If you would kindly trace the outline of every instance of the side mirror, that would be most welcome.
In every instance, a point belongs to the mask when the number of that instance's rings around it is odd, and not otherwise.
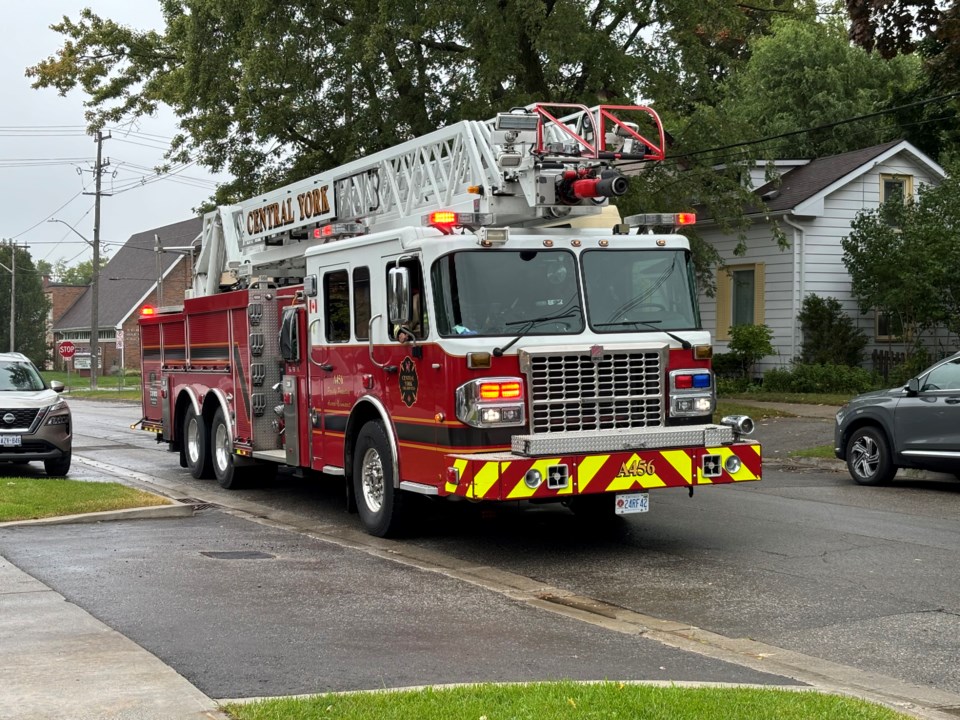
[[[914,396],[918,394],[920,390],[920,384],[918,378],[914,377],[909,380],[906,387],[908,395]]]
[[[388,271],[388,306],[389,322],[393,325],[399,324],[404,325],[409,324],[411,320],[411,293],[409,269],[405,267],[394,267]]]
[[[316,275],[309,275],[304,278],[304,295],[307,297],[316,297],[318,294],[318,283]]]
[[[54,392],[60,393],[64,391],[65,387],[64,383],[60,381],[54,380],[50,380],[50,387]]]

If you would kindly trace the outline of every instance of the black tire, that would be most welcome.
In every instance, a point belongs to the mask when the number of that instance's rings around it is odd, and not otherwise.
[[[883,431],[874,426],[864,426],[854,431],[847,442],[846,451],[847,466],[853,480],[860,485],[873,486],[889,483],[896,473],[897,468],[893,463],[887,439]]]
[[[68,451],[58,458],[44,460],[44,467],[47,475],[53,477],[63,477],[68,474],[71,464],[72,453]]]
[[[198,415],[191,404],[185,411],[181,441],[188,469],[194,478],[200,479],[213,477],[213,469],[210,455],[209,430],[202,415]]]
[[[220,486],[226,489],[240,489],[248,484],[250,467],[237,467],[230,437],[230,432],[222,408],[218,408],[214,416],[211,428],[210,445],[210,458],[214,474]]]
[[[379,537],[395,536],[402,531],[405,518],[405,498],[402,492],[393,487],[394,466],[392,454],[382,422],[374,421],[364,425],[359,433],[354,451],[353,474],[353,485],[358,511],[362,524],[369,534]]]

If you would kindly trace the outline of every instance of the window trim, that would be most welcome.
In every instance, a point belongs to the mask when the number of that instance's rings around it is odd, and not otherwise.
[[[901,335],[891,334],[881,334],[880,327],[880,321],[882,316],[887,316],[892,319],[897,316],[893,314],[874,309],[874,341],[877,343],[899,343],[908,342],[911,337],[911,333],[903,325],[901,320]]]
[[[903,184],[903,193],[902,195],[904,204],[913,198],[913,176],[908,174],[888,173],[879,173],[879,196],[881,205],[887,201],[885,189],[886,182],[891,181],[901,181]]]
[[[729,331],[732,324],[733,308],[733,272],[754,270],[754,325],[765,325],[765,263],[758,262],[724,266],[717,269],[716,317],[715,340],[730,340],[731,336]]]

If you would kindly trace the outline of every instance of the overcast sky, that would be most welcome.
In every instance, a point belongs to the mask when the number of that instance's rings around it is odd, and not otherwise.
[[[94,196],[81,194],[94,191],[92,170],[96,157],[96,142],[85,132],[83,96],[79,91],[63,98],[53,89],[32,90],[24,69],[53,54],[62,44],[62,37],[48,28],[64,15],[75,19],[82,7],[90,7],[100,15],[139,29],[162,28],[162,18],[157,0],[36,0],[24,5],[10,23],[0,48],[0,85],[3,91],[3,118],[0,122],[0,200],[3,204],[0,237],[28,245],[33,261],[65,259],[69,266],[91,258],[92,249],[64,224],[48,222],[51,217],[70,224],[83,236],[92,241]],[[190,218],[194,209],[212,194],[214,178],[197,166],[188,167],[172,178],[157,179],[151,168],[161,163],[167,143],[177,130],[173,113],[166,112],[155,118],[145,118],[132,128],[112,130],[113,138],[104,142],[104,158],[111,160],[103,179],[103,190],[114,194],[101,200],[100,236],[104,251],[111,256],[132,234]]]

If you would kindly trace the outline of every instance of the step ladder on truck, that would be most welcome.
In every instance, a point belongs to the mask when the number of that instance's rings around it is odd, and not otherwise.
[[[152,309],[140,317],[143,390],[143,428],[178,452],[194,478],[213,477],[229,489],[254,479],[262,486],[283,466],[322,479],[345,477],[349,507],[356,509],[367,532],[386,537],[409,527],[413,497],[563,504],[589,518],[647,511],[652,489],[726,484],[761,479],[760,445],[746,438],[754,424],[744,415],[712,422],[716,399],[710,335],[701,326],[688,240],[675,228],[694,219],[689,214],[619,216],[610,200],[626,193],[629,179],[618,168],[663,160],[665,135],[655,111],[644,107],[537,104],[482,122],[465,121],[204,216],[192,288],[181,306]]]

